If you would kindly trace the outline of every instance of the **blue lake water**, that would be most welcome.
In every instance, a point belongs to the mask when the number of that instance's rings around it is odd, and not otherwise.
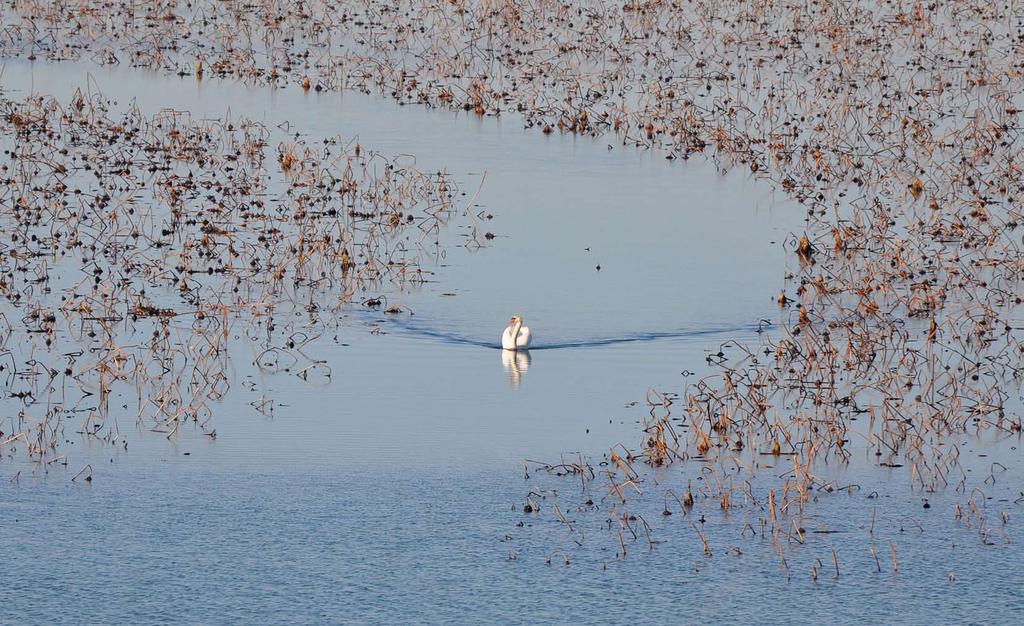
[[[1020,471],[999,473],[987,496],[991,546],[981,544],[977,527],[955,521],[950,511],[963,494],[933,494],[927,510],[902,469],[883,475],[859,458],[835,479],[860,486],[854,493],[822,495],[809,519],[843,520],[835,533],[808,534],[805,545],[787,546],[785,566],[763,537],[737,534],[727,515],[757,517],[750,506],[722,514],[715,502],[700,502],[688,516],[646,509],[660,542],[649,553],[641,540],[622,561],[591,515],[571,512],[585,499],[572,480],[524,473],[523,459],[552,461],[577,452],[600,456],[614,444],[637,445],[647,389],[675,392],[729,338],[756,342],[761,320],[779,321],[775,302],[789,256],[782,243],[801,228],[804,210],[742,172],[722,175],[701,159],[684,163],[595,140],[525,131],[513,116],[496,120],[402,106],[373,97],[254,89],[228,82],[181,80],[126,69],[7,62],[2,81],[7,96],[39,92],[66,98],[77,88],[92,86],[124,105],[134,99],[147,113],[171,106],[201,116],[244,115],[313,138],[341,134],[387,154],[413,154],[420,169],[445,169],[475,196],[475,206],[441,234],[444,255],[433,265],[431,281],[414,290],[377,292],[406,311],[396,317],[355,304],[343,308],[327,338],[308,349],[331,366],[331,380],[303,380],[289,373],[268,375],[237,357],[232,392],[213,409],[216,440],[186,427],[171,439],[137,426],[132,410],[115,411],[127,450],[67,432],[67,465],[35,466],[17,458],[0,462],[2,623],[80,622],[517,623],[886,622],[1016,622],[1023,618],[1021,550],[1011,537],[1019,516]],[[594,536],[581,547],[551,517],[523,514],[523,498],[533,490],[558,489],[561,503]],[[492,348],[510,314],[523,313],[542,349],[517,359]],[[1017,443],[964,440],[974,471],[988,471],[993,458],[1015,458]],[[471,225],[496,235],[483,249],[461,246]],[[705,529],[714,548],[706,557],[691,523]],[[9,419],[20,403],[7,397],[3,410]],[[890,566],[890,541],[898,553],[899,573]],[[92,480],[72,479],[88,464]],[[838,554],[840,575],[835,579],[831,549]],[[600,507],[609,494],[591,494]],[[977,458],[991,447],[999,457]]]
[[[1019,546],[980,546],[973,530],[950,528],[947,511],[937,504],[926,516],[910,498],[878,504],[883,511],[911,507],[924,529],[890,514],[878,517],[873,543],[867,531],[872,501],[860,496],[836,496],[820,505],[822,516],[845,518],[840,534],[810,536],[807,545],[787,548],[791,579],[765,543],[755,538],[727,540],[738,554],[715,542],[715,554],[705,558],[688,520],[673,515],[659,534],[666,541],[649,552],[639,545],[625,560],[614,561],[611,549],[573,550],[568,566],[562,558],[566,532],[551,521],[518,529],[518,520],[530,520],[512,495],[526,490],[522,477],[504,470],[375,470],[341,462],[295,470],[268,458],[265,469],[215,467],[198,457],[122,462],[114,473],[103,472],[90,486],[69,483],[63,474],[0,487],[5,553],[2,570],[6,599],[0,610],[3,622],[281,622],[298,623],[489,622],[702,623],[706,621],[884,623],[1015,623],[1023,610]],[[704,530],[713,538],[721,515],[709,509]],[[887,542],[896,544],[901,570],[892,573]],[[835,578],[829,549],[838,552],[840,576]],[[881,574],[868,550],[876,544],[881,560]],[[823,564],[816,582],[809,575],[816,558]]]

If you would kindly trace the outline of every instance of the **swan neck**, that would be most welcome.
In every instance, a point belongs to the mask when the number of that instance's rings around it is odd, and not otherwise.
[[[520,330],[522,326],[522,321],[520,320],[514,324],[512,333],[513,341],[517,342]]]

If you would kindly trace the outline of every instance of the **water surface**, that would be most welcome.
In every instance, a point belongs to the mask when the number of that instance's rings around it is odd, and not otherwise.
[[[466,214],[440,236],[443,249],[423,287],[399,293],[385,284],[375,293],[404,308],[398,316],[355,304],[345,307],[308,354],[330,364],[331,379],[302,380],[289,371],[269,376],[236,351],[232,393],[214,408],[216,440],[186,428],[171,439],[139,427],[131,408],[114,415],[130,443],[125,451],[67,431],[67,465],[33,466],[14,458],[0,464],[0,521],[5,529],[0,573],[9,597],[0,607],[0,621],[195,622],[559,622],[850,621],[1008,621],[1022,610],[1017,544],[980,545],[976,529],[950,521],[955,494],[936,496],[927,516],[902,473],[885,480],[858,459],[846,480],[864,488],[818,502],[821,519],[844,520],[843,534],[823,535],[790,551],[790,576],[760,539],[724,537],[726,519],[709,503],[699,506],[717,553],[705,558],[688,519],[678,514],[658,521],[664,543],[620,561],[601,539],[576,550],[561,525],[521,513],[526,491],[552,487],[546,476],[523,477],[523,459],[555,460],[576,451],[598,456],[617,442],[636,446],[648,388],[679,393],[686,378],[704,373],[704,357],[730,338],[754,342],[764,323],[781,315],[774,303],[789,256],[782,243],[802,225],[803,210],[741,172],[722,176],[706,161],[680,162],[596,140],[524,131],[515,117],[485,118],[407,107],[369,96],[260,89],[214,80],[174,79],[133,70],[74,64],[47,65],[10,61],[3,71],[3,89],[9,94],[45,93],[66,99],[77,88],[98,90],[124,105],[133,100],[149,114],[168,106],[202,116],[248,116],[312,142],[338,133],[386,154],[408,154],[424,170],[445,169],[464,184]],[[510,314],[524,314],[540,348],[516,359],[492,348]],[[992,505],[1016,518],[1021,507],[1010,499],[1018,474],[1001,475]],[[875,541],[884,561],[889,540],[899,546],[902,570],[878,572],[867,547]],[[866,531],[873,491],[887,503],[875,537]],[[467,245],[472,227],[495,235],[484,248]],[[569,504],[583,499],[570,481],[555,482]],[[833,546],[843,561],[839,580],[826,573]],[[826,562],[817,583],[808,574],[816,559]],[[89,463],[93,480],[71,479]],[[908,536],[910,514],[925,530]],[[7,398],[4,412],[18,411],[18,401]]]

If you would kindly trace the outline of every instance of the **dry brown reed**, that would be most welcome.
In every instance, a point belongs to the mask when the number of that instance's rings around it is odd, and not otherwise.
[[[384,93],[400,102],[498,115],[511,112],[540,132],[614,136],[618,143],[680,159],[703,155],[724,170],[741,168],[799,201],[806,209],[806,227],[790,239],[794,264],[778,297],[784,323],[751,348],[733,342],[708,355],[709,376],[687,384],[678,403],[685,430],[672,421],[672,408],[654,396],[636,453],[619,444],[593,469],[587,461],[546,466],[551,472],[601,479],[612,505],[605,513],[624,557],[632,529],[628,499],[642,496],[643,463],[658,471],[678,464],[697,487],[683,502],[713,498],[725,516],[740,501],[765,510],[759,522],[773,542],[802,542],[806,509],[819,494],[844,491],[819,473],[863,455],[880,468],[903,468],[911,488],[922,494],[951,489],[965,498],[957,518],[976,525],[984,542],[990,517],[967,474],[954,436],[965,433],[1021,437],[1021,409],[1014,395],[1024,374],[1021,315],[1020,94],[1024,89],[1014,6],[962,0],[925,6],[915,0],[829,4],[803,0],[783,2],[496,2],[492,0],[294,3],[284,0],[146,4],[12,0],[5,3],[0,55],[131,64],[200,78],[205,74],[276,86]],[[350,187],[362,168],[359,148],[340,149],[348,168],[325,179],[307,147],[282,144],[279,165],[292,182],[287,213],[309,228],[296,238],[262,231],[262,222],[277,219],[271,206],[240,210],[238,195],[263,184],[253,161],[267,135],[256,127],[198,126],[174,114],[147,122],[139,115],[88,126],[104,115],[90,98],[81,98],[65,109],[33,102],[7,107],[4,133],[27,143],[14,157],[4,198],[13,215],[8,274],[0,289],[26,311],[25,323],[40,351],[51,349],[59,322],[104,345],[102,357],[74,353],[58,368],[27,360],[17,373],[33,401],[63,372],[96,390],[102,408],[110,380],[135,380],[148,361],[114,343],[112,325],[143,320],[154,329],[150,349],[168,376],[177,366],[170,305],[149,301],[146,291],[109,281],[107,258],[134,259],[123,251],[137,229],[162,251],[141,263],[148,280],[177,288],[193,316],[204,310],[204,324],[219,325],[216,305],[260,315],[287,282],[336,285],[393,274],[414,281],[415,271],[386,254],[356,252],[352,232],[319,229],[325,197],[341,198],[349,213],[371,242],[402,225],[409,208],[376,185]],[[133,204],[115,189],[78,194],[58,182],[90,162],[109,164],[106,177],[125,167],[133,190],[137,159],[122,152],[70,163],[45,138],[66,125],[102,141],[155,134],[140,154],[159,180],[154,197],[169,214],[126,217]],[[224,384],[214,370],[173,375],[202,393],[189,399],[160,384],[152,396],[161,415],[197,414]],[[45,262],[74,250],[86,274],[61,307],[33,305],[46,282]],[[48,449],[55,436],[36,415],[5,443]],[[219,258],[225,247],[251,265],[238,297]],[[85,237],[72,231],[39,237],[55,211],[73,226],[92,213]],[[178,207],[213,189],[212,214],[191,221]],[[222,353],[222,341],[211,334],[190,350],[208,360]],[[230,181],[206,171],[229,160],[241,169]],[[269,349],[262,357],[269,368],[289,367],[283,353]],[[195,138],[212,134],[224,149],[208,152]],[[191,180],[176,168],[181,161],[200,168]],[[115,216],[99,229],[97,215]]]
[[[67,103],[36,95],[14,101],[0,94],[0,208],[2,264],[4,390],[20,405],[0,434],[0,454],[10,457],[22,452],[41,465],[68,462],[60,451],[69,433],[127,448],[127,439],[110,415],[134,413],[138,425],[172,436],[187,422],[214,438],[213,405],[235,384],[230,361],[246,343],[255,349],[255,366],[266,373],[287,372],[307,381],[332,377],[328,362],[311,358],[303,350],[337,326],[339,308],[367,290],[400,289],[425,281],[424,262],[438,257],[438,232],[448,224],[459,189],[445,173],[428,174],[334,136],[317,142],[286,140],[272,146],[274,131],[246,119],[195,119],[186,111],[165,110],[148,116],[135,107],[114,111],[101,93],[78,91]],[[118,393],[135,400],[118,411],[110,405]],[[259,402],[255,409],[272,413],[273,403]]]

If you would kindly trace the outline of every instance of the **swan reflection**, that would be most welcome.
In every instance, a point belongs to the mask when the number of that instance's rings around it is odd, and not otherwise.
[[[501,352],[501,358],[504,369],[508,373],[510,382],[513,387],[518,387],[521,381],[522,377],[528,369],[531,361],[530,351],[521,349],[517,350],[503,349]]]

